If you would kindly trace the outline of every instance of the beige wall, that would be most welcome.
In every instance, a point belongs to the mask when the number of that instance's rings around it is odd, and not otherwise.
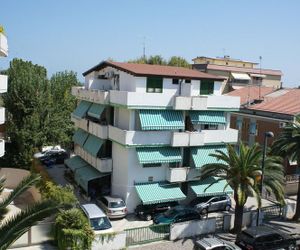
[[[242,61],[237,61],[224,58],[197,58],[193,60],[195,64],[210,64],[227,66],[240,67],[249,68],[253,68],[255,64],[255,63],[248,62]]]

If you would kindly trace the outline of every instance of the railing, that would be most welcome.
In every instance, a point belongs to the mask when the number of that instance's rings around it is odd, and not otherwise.
[[[272,219],[273,218],[278,218],[282,216],[282,206],[279,204],[275,204],[277,205],[266,206],[268,207],[263,207],[261,208],[261,212],[265,213],[264,214],[264,220]]]
[[[127,229],[125,230],[126,234],[126,246],[141,244],[168,239],[170,234],[170,225],[168,224],[164,224],[160,225],[152,225],[144,227]]]
[[[109,102],[109,92],[105,90],[91,89],[86,89],[83,87],[74,86],[73,88],[72,86],[72,92],[71,90],[72,95],[73,95],[79,99],[80,99],[88,101],[95,103],[104,104],[108,104]]]
[[[285,180],[286,178],[286,183],[295,183],[299,181],[299,175],[295,175],[297,174],[293,175],[286,175]]]
[[[4,93],[7,92],[7,83],[8,79],[7,75],[0,75],[0,93]]]

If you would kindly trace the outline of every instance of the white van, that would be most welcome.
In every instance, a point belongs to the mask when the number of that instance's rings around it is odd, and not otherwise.
[[[89,220],[91,228],[93,229],[95,234],[110,233],[114,232],[111,225],[110,221],[106,215],[96,204],[90,203],[88,204],[81,205],[81,208]]]

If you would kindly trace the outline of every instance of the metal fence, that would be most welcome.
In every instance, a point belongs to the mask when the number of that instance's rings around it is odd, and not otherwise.
[[[278,218],[282,216],[282,206],[280,204],[276,204],[274,205],[269,206],[265,207],[262,207],[261,210],[264,214],[264,220],[272,219],[274,218]]]
[[[145,227],[127,229],[125,230],[126,234],[126,245],[129,246],[139,244],[150,243],[148,242],[158,241],[169,238],[170,230],[170,225],[168,224],[164,224],[160,225],[152,225]]]

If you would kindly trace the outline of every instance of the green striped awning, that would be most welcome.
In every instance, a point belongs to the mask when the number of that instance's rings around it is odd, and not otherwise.
[[[224,145],[209,145],[211,146],[193,147],[191,149],[192,158],[194,162],[195,168],[201,168],[203,165],[211,163],[216,163],[217,161],[218,160],[214,157],[210,156],[210,154],[215,153],[215,150],[220,150],[224,152],[227,152],[226,146]]]
[[[183,113],[182,111],[166,110],[139,110],[139,114],[141,125],[142,130],[171,130],[184,129],[185,127]]]
[[[100,119],[101,115],[105,108],[105,107],[106,106],[95,103],[93,103],[90,107],[87,113],[89,117],[90,116],[93,117],[97,119]]]
[[[217,180],[213,177],[210,177],[202,181],[194,181],[189,184],[191,188],[196,195],[197,197],[206,196],[220,195],[227,194],[231,194],[234,192],[233,191],[229,185],[228,186],[226,180],[220,180],[219,182],[214,183],[215,181]],[[212,183],[214,184],[209,187],[209,185]]]
[[[64,161],[64,164],[74,172],[78,169],[87,165],[90,165],[87,162],[80,157],[79,156],[75,156],[73,157],[72,157]]]
[[[89,134],[89,135],[86,141],[83,146],[83,149],[92,155],[92,156],[97,157],[97,155],[104,141],[104,140],[101,139],[93,135]]]
[[[103,177],[109,174],[110,173],[102,173],[90,165],[86,165],[86,166],[80,168],[75,171],[74,178],[77,184],[80,185],[88,194],[88,185],[89,181]]]
[[[154,204],[173,201],[177,201],[185,199],[186,197],[181,190],[178,184],[172,184],[165,182],[157,182],[155,183],[145,183],[135,184],[135,187],[138,194],[143,204],[147,205],[148,204]]]
[[[80,119],[84,117],[85,117],[86,114],[88,110],[92,104],[91,102],[86,101],[82,100],[76,108],[72,114],[74,116]]]
[[[73,142],[76,144],[80,145],[82,147],[84,144],[88,136],[88,133],[85,131],[81,129],[77,129],[74,134],[72,140],[73,138]]]
[[[136,148],[138,160],[139,160],[140,164],[159,163],[168,163],[181,162],[182,158],[180,148],[166,147],[143,147],[141,148]]]
[[[210,124],[214,125],[221,124],[226,124],[226,121],[224,112],[220,111],[191,111],[190,114],[191,122],[194,124]]]

